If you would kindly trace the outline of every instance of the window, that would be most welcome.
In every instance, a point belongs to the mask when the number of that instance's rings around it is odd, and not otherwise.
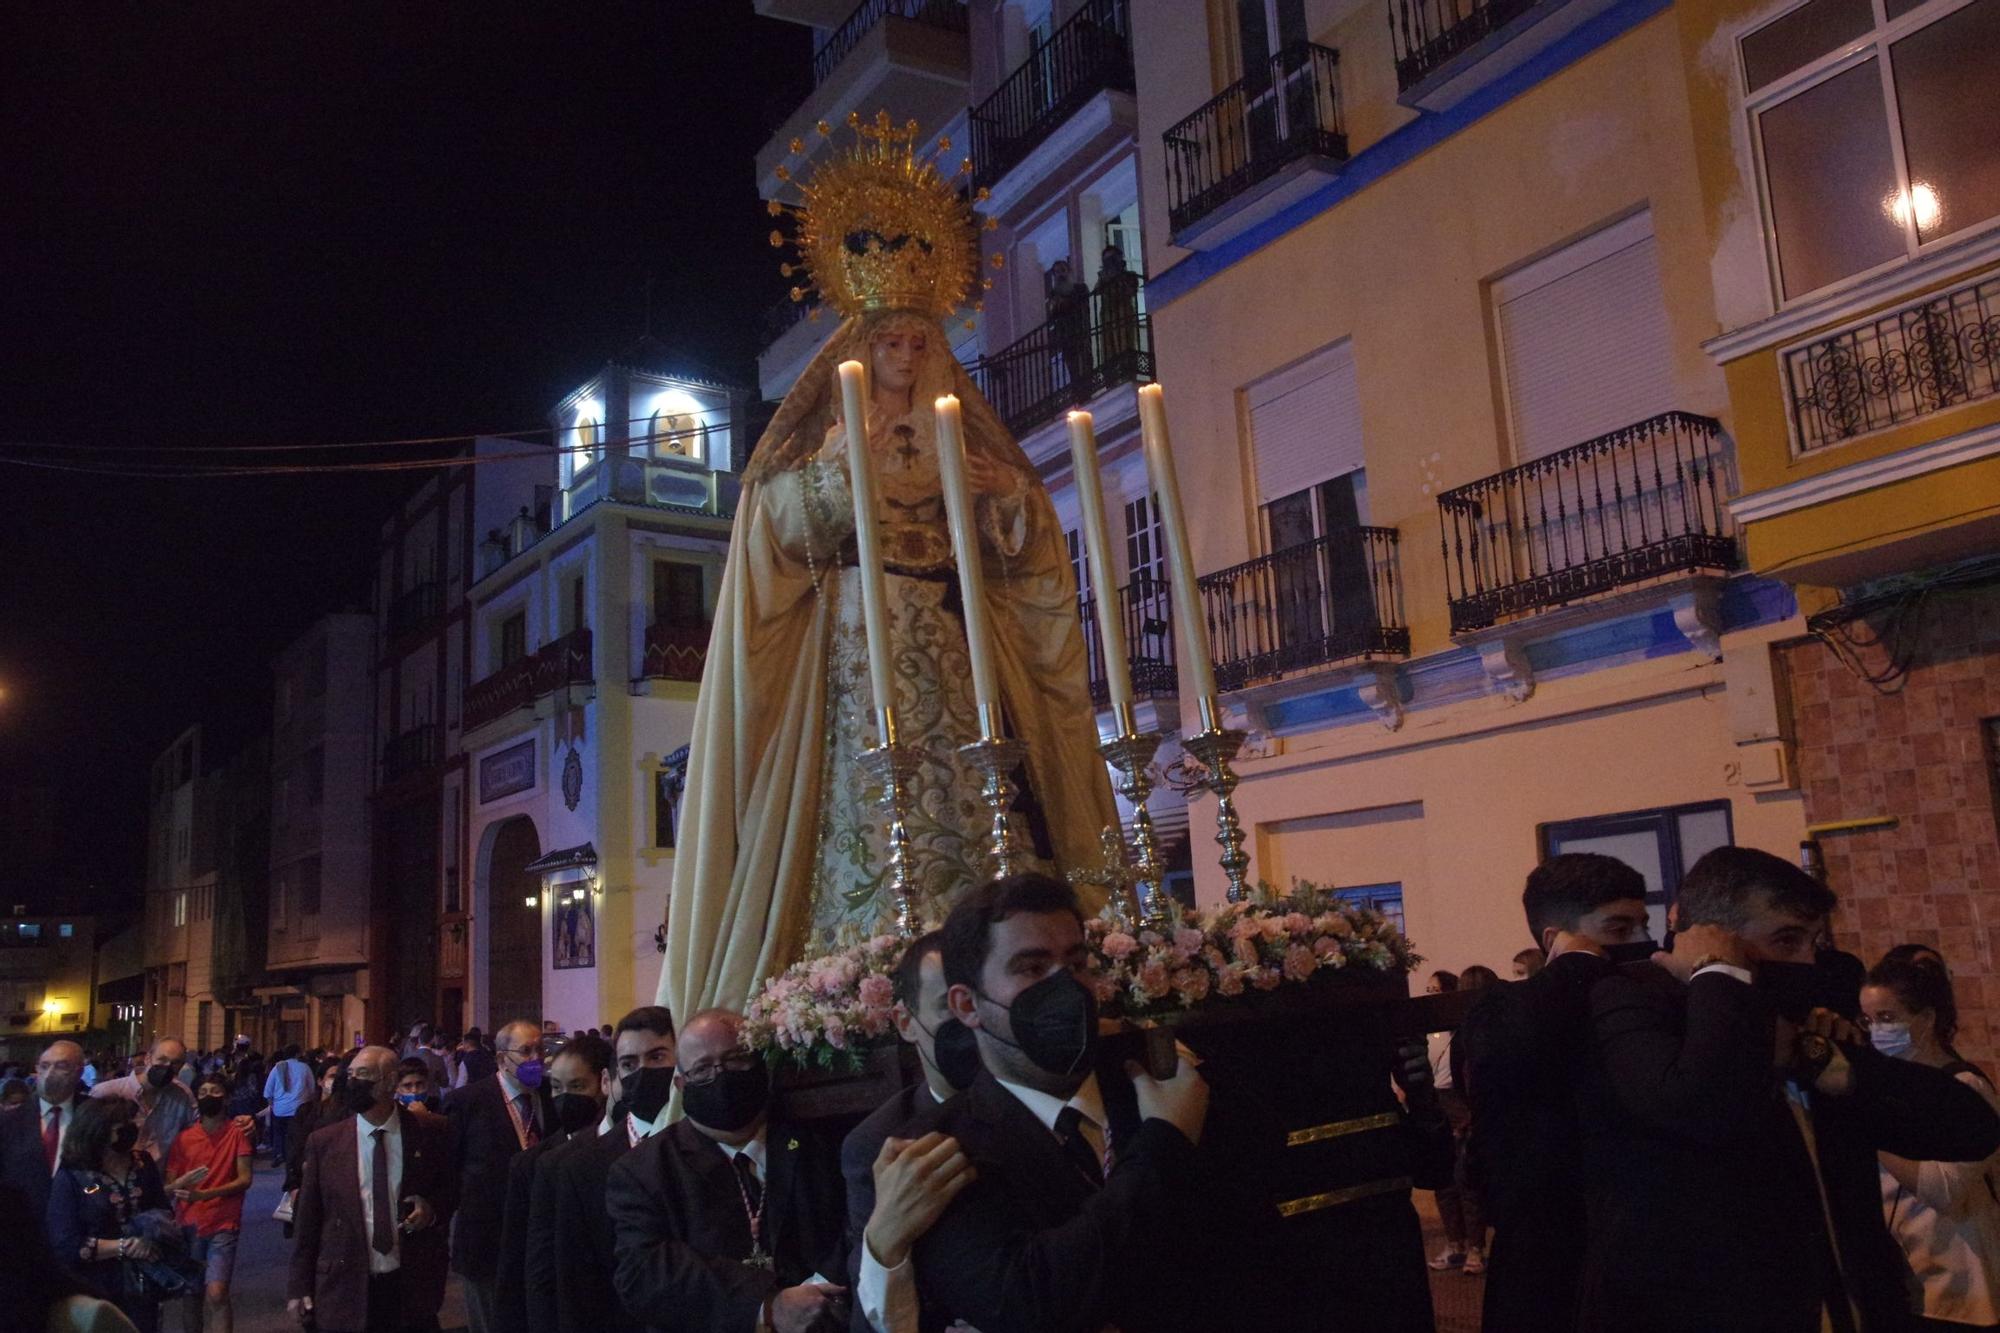
[[[567,580],[563,626],[566,634],[588,626],[587,605],[587,583],[583,574],[579,573]]]
[[[653,564],[653,623],[681,627],[699,627],[707,624],[704,570],[700,565],[679,561],[661,560]]]
[[[685,773],[663,769],[655,774],[654,810],[654,847],[664,849],[675,848],[677,808],[685,778]]]
[[[301,914],[308,917],[317,916],[321,910],[321,876],[319,859],[315,857],[301,862],[297,868],[298,906]]]
[[[442,862],[443,874],[443,912],[456,913],[461,910],[459,830],[460,812],[458,804],[460,789],[453,787],[446,790],[444,802]]]
[[[1160,515],[1154,497],[1148,495],[1126,503],[1124,512],[1128,579],[1149,579],[1163,581],[1167,578],[1167,558]]]
[[[59,924],[58,929],[58,934],[59,938],[66,939],[73,938],[74,934],[74,927],[73,923],[64,922]]]
[[[1528,462],[1672,409],[1675,405],[1670,332],[1650,214],[1641,212],[1494,281],[1492,293],[1515,464]]]
[[[504,668],[527,656],[527,633],[525,611],[516,611],[499,622],[498,633],[496,669]]]
[[[1246,390],[1260,502],[1266,504],[1306,491],[1330,479],[1360,472],[1366,466],[1352,344],[1344,340],[1297,364],[1262,378]],[[1283,549],[1274,531],[1272,549]]]
[[[2000,62],[2000,0],[1810,0],[1743,37],[1739,46],[1781,299],[1790,300],[1916,253],[1932,242],[2000,216],[2000,102],[1991,95],[1991,72]]]
[[[177,928],[187,925],[188,907],[188,895],[184,890],[173,893],[172,900],[172,925]]]
[[[660,411],[654,414],[649,423],[649,436],[653,456],[657,458],[682,458],[701,460],[704,456],[702,423],[693,413]]]
[[[201,1051],[213,1050],[220,1043],[212,1039],[213,1003],[205,1000],[198,1003],[196,1050]]]
[[[1080,600],[1087,600],[1092,596],[1087,555],[1081,532],[1075,528],[1064,532],[1065,543]]]
[[[16,927],[19,938],[26,940],[39,940],[42,935],[42,924],[35,922],[22,922]]]
[[[1730,807],[1725,800],[1543,824],[1538,830],[1542,859],[1569,852],[1592,852],[1613,856],[1630,866],[1645,878],[1652,939],[1664,939],[1666,916],[1686,869],[1708,851],[1734,842]]]

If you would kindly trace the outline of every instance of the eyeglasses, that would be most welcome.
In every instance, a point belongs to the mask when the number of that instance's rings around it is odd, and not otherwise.
[[[725,1071],[735,1073],[748,1072],[760,1067],[761,1058],[753,1052],[741,1051],[732,1053],[712,1062],[705,1062],[683,1072],[684,1081],[690,1086],[706,1086],[716,1081]]]

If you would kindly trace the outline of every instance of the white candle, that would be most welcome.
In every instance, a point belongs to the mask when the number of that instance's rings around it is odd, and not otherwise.
[[[1074,481],[1083,525],[1089,571],[1094,590],[1108,692],[1115,726],[1122,728],[1130,721],[1132,700],[1128,657],[1118,605],[1105,524],[1093,418],[1088,411],[1071,411],[1067,418],[1073,464]]]
[[[1183,667],[1188,673],[1206,725],[1216,697],[1216,686],[1200,592],[1172,456],[1161,385],[1151,383],[1138,389],[1138,404],[1147,473],[1156,496],[1169,559],[1174,623]]]
[[[948,394],[935,399],[937,445],[940,477],[958,572],[965,629],[982,739],[999,739],[1000,697],[988,622],[981,551],[974,517],[974,503],[967,480],[960,399]]]
[[[838,368],[841,388],[843,424],[848,444],[850,484],[855,510],[855,531],[872,689],[881,743],[889,743],[887,716],[894,703],[891,669],[892,657],[884,567],[881,553],[875,481],[867,434],[865,367],[857,360],[843,361]]]

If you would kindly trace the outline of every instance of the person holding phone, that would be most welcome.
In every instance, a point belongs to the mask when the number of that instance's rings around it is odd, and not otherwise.
[[[180,1187],[174,1192],[176,1221],[192,1233],[191,1256],[205,1264],[204,1285],[200,1295],[191,1295],[185,1304],[185,1320],[189,1333],[202,1333],[205,1309],[209,1333],[231,1333],[234,1324],[230,1292],[245,1195],[253,1181],[253,1144],[228,1113],[229,1080],[217,1071],[200,1077],[195,1088],[199,1118],[176,1138],[169,1152],[167,1173]]]

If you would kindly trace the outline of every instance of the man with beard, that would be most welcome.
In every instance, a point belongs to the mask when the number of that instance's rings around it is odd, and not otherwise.
[[[604,1196],[617,1236],[617,1291],[628,1315],[649,1327],[687,1333],[769,1329],[779,1333],[831,1333],[848,1325],[846,1289],[829,1278],[845,1277],[844,1212],[836,1143],[772,1112],[770,1073],[762,1058],[742,1044],[743,1017],[732,1010],[712,1009],[693,1016],[682,1028],[674,1083],[683,1097],[685,1118],[644,1142],[612,1166]]]
[[[1118,1080],[1101,1080],[1096,1067],[1097,1015],[1094,993],[1083,980],[1089,962],[1080,910],[1069,886],[1043,875],[1028,873],[990,882],[963,896],[943,926],[943,969],[951,1012],[975,1034],[983,1067],[969,1091],[942,1109],[933,1127],[961,1143],[978,1177],[915,1245],[912,1261],[923,1307],[968,1322],[986,1333],[1060,1333],[1102,1329],[1214,1328],[1207,1269],[1189,1250],[1188,1220],[1208,1215],[1196,1147],[1208,1118],[1208,1087],[1185,1060],[1169,1080],[1156,1080],[1131,1063]]]
[[[593,1032],[571,1042],[550,1062],[545,1081],[554,1115],[551,1130],[537,1143],[518,1154],[508,1166],[496,1290],[496,1322],[502,1333],[524,1333],[538,1326],[530,1321],[528,1298],[530,1278],[530,1215],[537,1170],[544,1159],[563,1144],[596,1138],[611,1089],[612,1047]],[[546,1281],[552,1257],[534,1267]]]
[[[615,1057],[619,1098],[597,1134],[586,1131],[537,1166],[531,1197],[527,1252],[528,1315],[532,1328],[637,1329],[644,1322],[627,1318],[618,1301],[615,1286],[615,1237],[605,1205],[606,1179],[614,1163],[637,1144],[664,1129],[673,1085],[676,1033],[671,1013],[661,1006],[643,1006],[625,1015],[615,1027]]]

